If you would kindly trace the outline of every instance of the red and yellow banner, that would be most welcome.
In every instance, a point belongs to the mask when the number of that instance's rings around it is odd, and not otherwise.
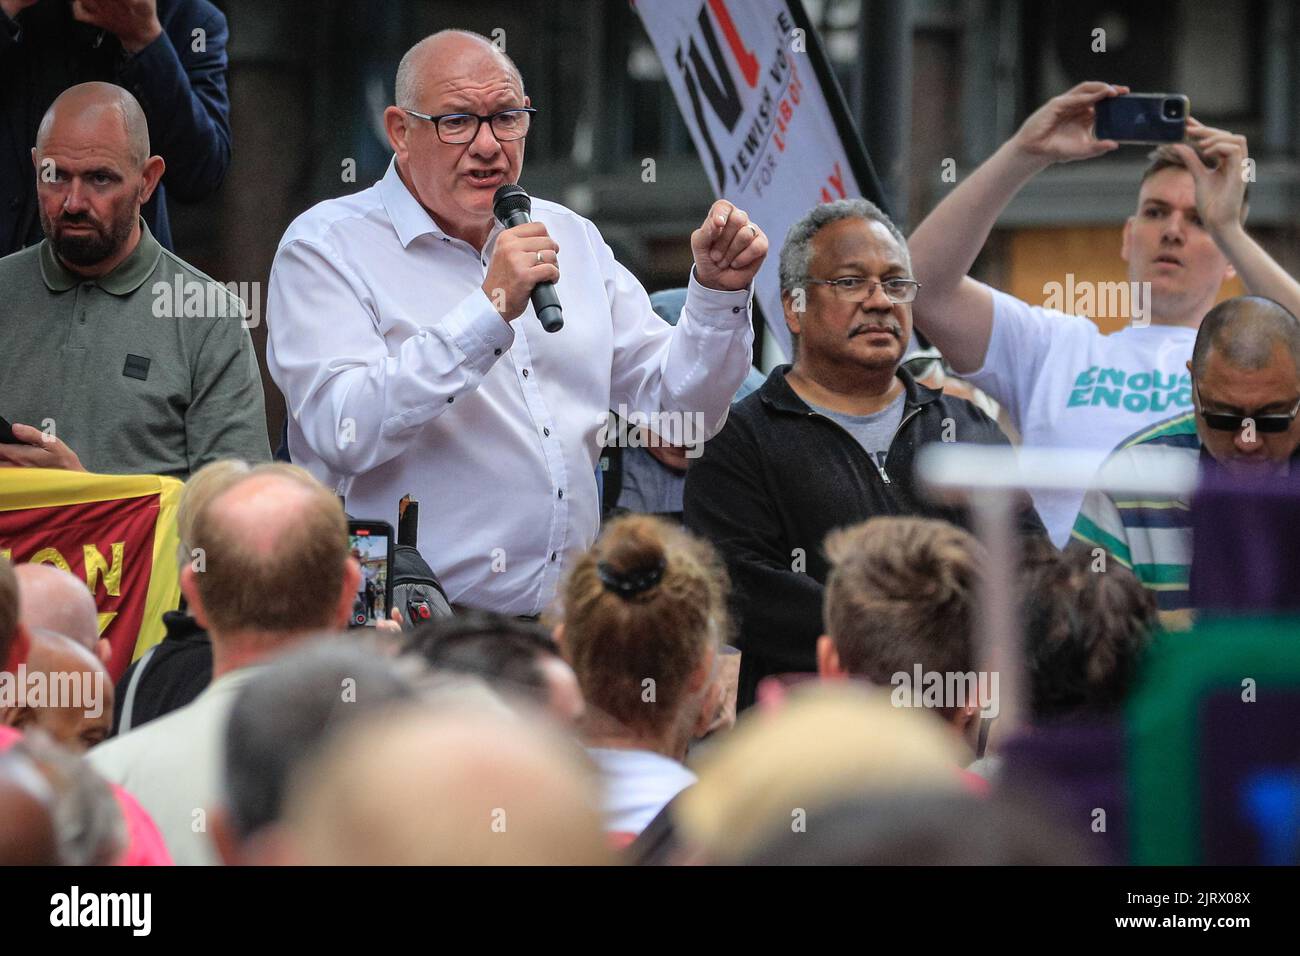
[[[178,541],[176,526],[177,507],[183,483],[176,479],[156,476],[110,476],[42,469],[0,468],[0,553],[15,563],[48,563],[84,579],[98,606],[100,636],[109,639],[113,654],[108,668],[115,682],[133,660],[164,637],[163,612],[177,608],[179,597]]]

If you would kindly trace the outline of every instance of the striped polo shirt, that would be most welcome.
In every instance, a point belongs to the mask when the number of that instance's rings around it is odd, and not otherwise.
[[[1090,548],[1102,547],[1114,560],[1131,569],[1144,586],[1155,594],[1163,626],[1170,630],[1187,630],[1192,624],[1189,584],[1193,535],[1190,502],[1183,498],[1162,497],[1128,498],[1092,490],[1085,497],[1071,534],[1071,540]],[[1134,468],[1139,469],[1148,448],[1175,449],[1187,455],[1194,463],[1199,460],[1202,447],[1196,430],[1195,413],[1190,411],[1158,422],[1123,441],[1112,455],[1110,461],[1128,458]]]

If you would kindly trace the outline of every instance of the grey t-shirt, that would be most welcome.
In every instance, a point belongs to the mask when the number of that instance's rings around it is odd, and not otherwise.
[[[906,392],[902,391],[892,403],[876,413],[861,416],[841,413],[809,403],[810,408],[835,422],[848,431],[861,446],[878,469],[883,470],[891,441],[901,422],[904,410]]]
[[[616,505],[633,512],[649,514],[680,514],[683,510],[683,494],[685,473],[679,473],[669,468],[653,457],[649,451],[641,447],[627,447],[623,450],[622,461],[623,473],[621,493]]]

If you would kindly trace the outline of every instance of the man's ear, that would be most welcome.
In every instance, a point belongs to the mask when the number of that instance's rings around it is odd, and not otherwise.
[[[210,835],[218,856],[224,865],[229,866],[243,865],[239,842],[235,836],[233,823],[226,805],[219,805],[211,808],[208,813],[208,823]]]
[[[396,155],[398,161],[404,168],[407,163],[410,151],[407,145],[407,138],[410,128],[409,123],[411,118],[396,106],[390,106],[385,109],[383,120],[390,145]]]
[[[187,603],[188,612],[203,630],[209,630],[209,624],[197,584],[197,573],[191,563],[182,568],[180,579],[180,586]]]
[[[1135,217],[1131,216],[1126,219],[1122,230],[1121,259],[1127,263],[1130,256],[1130,238],[1133,225],[1135,221]]]
[[[956,709],[951,721],[955,728],[964,735],[970,727],[972,721],[978,722],[980,715],[980,706],[976,703],[969,703]]]
[[[155,155],[148,158],[145,163],[142,174],[141,204],[147,203],[153,194],[165,171],[165,160],[160,156]]]
[[[839,679],[845,677],[845,672],[841,666],[838,653],[833,640],[829,635],[822,635],[817,639],[816,652],[818,672],[821,679]]]
[[[110,641],[106,638],[101,637],[96,641],[94,653],[101,662],[107,666],[111,660],[112,654],[112,646]]]
[[[552,632],[552,636],[560,650],[562,655],[567,658],[567,652],[564,641],[565,627],[563,621],[556,624]]]
[[[782,291],[781,296],[784,317],[787,327],[793,336],[801,334],[802,329],[801,324],[802,312],[794,309],[794,294],[789,291]],[[795,290],[801,292],[805,290]]]
[[[362,576],[359,562],[354,558],[349,556],[345,564],[341,591],[338,600],[335,626],[341,629],[346,628],[350,620],[357,594],[360,589]]]

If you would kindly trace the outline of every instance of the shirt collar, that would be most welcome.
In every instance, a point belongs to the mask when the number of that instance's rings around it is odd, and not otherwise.
[[[811,409],[786,381],[786,374],[792,366],[786,363],[773,369],[764,385],[758,391],[761,401],[779,410],[804,415],[811,413]],[[900,366],[895,374],[904,384],[905,406],[916,407],[938,400],[942,392],[922,385],[916,381],[906,369]]]
[[[401,179],[394,156],[379,186],[381,201],[403,247],[407,249],[414,240],[424,235],[449,238]],[[494,237],[503,228],[495,220],[484,249],[490,246]]]
[[[162,254],[162,248],[141,217],[140,222],[141,234],[135,249],[115,268],[108,274],[92,279],[79,275],[65,267],[55,254],[48,239],[41,243],[40,260],[43,279],[50,290],[57,293],[65,292],[84,282],[92,282],[110,294],[121,296],[129,295],[138,289],[153,272]]]

